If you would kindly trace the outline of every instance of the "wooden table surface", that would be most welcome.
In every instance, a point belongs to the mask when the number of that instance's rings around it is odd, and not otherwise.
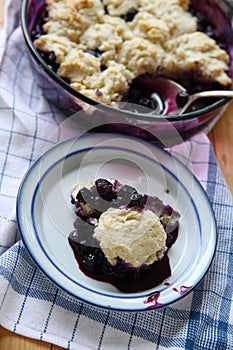
[[[224,114],[217,123],[210,133],[209,137],[213,145],[217,159],[227,182],[233,195],[233,100]],[[61,350],[62,348],[54,345],[39,341],[31,339],[12,333],[5,329],[0,326],[0,349],[3,350]],[[3,14],[4,0],[0,0],[0,27],[3,22]]]

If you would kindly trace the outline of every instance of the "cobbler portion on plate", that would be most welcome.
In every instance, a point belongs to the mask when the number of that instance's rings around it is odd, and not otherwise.
[[[169,205],[165,205],[158,197],[140,193],[133,187],[115,180],[101,178],[91,181],[86,185],[79,183],[74,186],[71,195],[71,201],[75,206],[77,218],[74,224],[74,229],[70,234],[68,239],[80,268],[83,273],[94,279],[112,284],[119,290],[123,292],[137,292],[150,289],[165,281],[171,274],[168,251],[176,240],[178,235],[180,214]]]
[[[217,20],[214,24],[200,12],[198,2],[190,0],[102,0],[46,0],[40,10],[32,32],[32,37],[34,45],[44,59],[56,73],[82,94],[98,102],[114,106],[123,101],[141,105],[153,109],[157,107],[153,97],[154,87],[153,82],[155,76],[163,76],[172,78],[184,85],[190,94],[198,90],[218,89],[229,89],[231,85],[231,78],[229,74],[230,57],[227,46],[227,37],[220,33],[217,24]],[[206,1],[208,7],[215,9],[216,1]]]

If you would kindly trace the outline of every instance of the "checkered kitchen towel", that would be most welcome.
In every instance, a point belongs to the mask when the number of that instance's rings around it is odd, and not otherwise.
[[[0,169],[0,324],[13,331],[27,336],[57,344],[65,348],[83,350],[89,349],[116,350],[133,349],[137,350],[156,349],[208,349],[224,350],[233,348],[233,303],[232,299],[233,285],[233,200],[220,171],[208,139],[202,132],[183,144],[172,148],[171,152],[193,171],[205,189],[215,212],[218,230],[217,250],[212,264],[207,274],[194,291],[180,301],[161,309],[146,312],[132,313],[111,311],[88,305],[71,296],[53,284],[33,262],[22,243],[18,234],[15,209],[17,192],[23,176],[31,164],[45,149],[61,140],[82,131],[64,126],[64,115],[43,97],[29,62],[17,20],[19,7],[19,0],[9,0],[5,16],[6,21],[4,29],[0,33]]]

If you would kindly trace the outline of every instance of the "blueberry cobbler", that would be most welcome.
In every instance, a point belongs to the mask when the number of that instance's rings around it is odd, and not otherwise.
[[[165,204],[157,197],[139,193],[134,187],[121,183],[117,180],[99,178],[91,181],[85,186],[79,183],[73,188],[71,195],[71,202],[75,205],[77,218],[74,224],[74,229],[69,236],[69,243],[73,250],[76,259],[82,272],[88,276],[97,280],[107,282],[113,285],[122,292],[137,292],[152,288],[166,280],[171,274],[169,259],[167,254],[169,249],[177,239],[180,214],[170,206]]]
[[[230,59],[223,36],[219,35],[214,25],[193,7],[193,3],[197,4],[197,1],[187,0],[53,0],[45,0],[44,4],[40,9],[36,23],[32,32],[32,38],[35,46],[45,60],[57,74],[82,94],[98,102],[114,106],[123,101],[142,105],[154,109],[153,82],[155,76],[163,76],[172,78],[184,85],[190,94],[198,90],[218,89],[231,89],[231,78],[228,74]]]

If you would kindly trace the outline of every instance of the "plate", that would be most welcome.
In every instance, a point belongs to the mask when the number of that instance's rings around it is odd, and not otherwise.
[[[214,256],[216,245],[216,225],[214,215],[206,194],[198,181],[182,163],[162,149],[135,138],[131,138],[115,134],[96,134],[92,133],[70,139],[56,145],[44,153],[32,166],[26,174],[20,187],[17,199],[17,217],[19,229],[24,244],[35,261],[51,280],[70,294],[84,301],[101,307],[125,311],[139,311],[162,307],[178,300],[191,291],[200,281],[208,270]],[[110,284],[97,281],[86,276],[80,270],[68,241],[68,235],[73,229],[73,223],[75,219],[74,207],[70,201],[70,193],[73,185],[79,181],[86,182],[91,179],[100,177],[115,178],[122,182],[136,187],[138,191],[159,197],[164,203],[169,204],[181,214],[178,238],[168,253],[172,275],[163,283],[149,290],[136,293],[122,293]]]

